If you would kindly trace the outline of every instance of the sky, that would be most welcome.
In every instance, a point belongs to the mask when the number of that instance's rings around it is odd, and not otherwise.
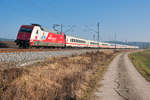
[[[116,39],[122,41],[139,41],[150,42],[150,0],[0,0],[0,38],[4,38],[15,39],[20,26],[24,24],[38,23],[46,27],[51,29],[53,24],[63,24],[63,31],[64,33],[72,35],[86,38],[87,39],[93,39],[94,34],[96,39],[97,37],[97,22],[101,23],[100,24],[100,40],[103,41],[110,40],[114,40],[115,38],[115,33],[116,35]]]

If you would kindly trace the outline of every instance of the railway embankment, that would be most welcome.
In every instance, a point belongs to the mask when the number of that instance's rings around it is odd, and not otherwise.
[[[91,95],[95,88],[97,83],[102,77],[104,72],[106,71],[108,63],[112,60],[113,57],[116,53],[112,51],[102,52],[98,51],[96,52],[90,52],[84,53],[77,55],[75,54],[70,56],[58,57],[60,56],[56,57],[47,58],[46,60],[42,61],[29,65],[28,65],[21,67],[16,67],[12,64],[8,65],[4,63],[0,65],[0,99],[3,100],[25,100],[23,99],[30,100],[42,100],[40,99],[49,100],[86,100],[90,99]]]
[[[39,51],[41,50],[34,52],[35,51],[20,52],[0,53],[0,62],[9,63],[11,63],[18,66],[22,64],[27,64],[25,63],[29,64],[37,61],[44,60],[50,57],[60,56],[64,56],[79,55],[83,53],[90,52],[94,51],[93,52],[99,51],[96,49],[78,49],[72,50],[74,49],[68,50],[58,50],[58,48],[55,52],[55,50],[47,51],[49,50],[45,51]]]

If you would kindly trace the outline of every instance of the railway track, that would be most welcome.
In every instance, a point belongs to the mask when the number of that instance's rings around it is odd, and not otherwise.
[[[56,51],[69,50],[73,50],[70,48],[71,49],[67,48],[63,48],[65,49],[59,48],[39,48],[35,49],[37,48],[26,49],[12,48],[2,48],[1,50],[0,48],[0,53],[9,53],[22,52],[35,52],[48,51]],[[78,48],[77,50],[79,50]]]

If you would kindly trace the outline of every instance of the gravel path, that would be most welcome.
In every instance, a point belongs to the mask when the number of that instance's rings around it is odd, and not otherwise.
[[[100,83],[100,84],[104,85],[100,88],[99,88],[97,93],[96,94],[96,100],[150,100],[150,83],[145,80],[137,71],[131,62],[128,57],[128,53],[123,53],[119,55],[112,61],[112,62],[109,67],[107,72],[105,73],[104,78]]]
[[[47,51],[43,52],[45,51],[37,52],[25,52],[9,53],[0,53],[0,62],[4,62],[9,63],[14,62],[12,63],[17,63],[17,65],[23,64],[24,63],[37,61],[42,60],[44,60],[49,57],[60,56],[69,56],[75,54],[79,54],[87,52],[96,51],[98,50],[94,49],[96,50],[89,50],[81,49],[79,50],[72,50],[56,51]]]

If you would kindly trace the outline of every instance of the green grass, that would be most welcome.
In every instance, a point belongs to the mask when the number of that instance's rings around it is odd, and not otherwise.
[[[135,65],[136,69],[140,72],[143,77],[150,82],[150,50],[145,50],[145,51],[133,53],[129,55],[129,57],[134,65]]]

